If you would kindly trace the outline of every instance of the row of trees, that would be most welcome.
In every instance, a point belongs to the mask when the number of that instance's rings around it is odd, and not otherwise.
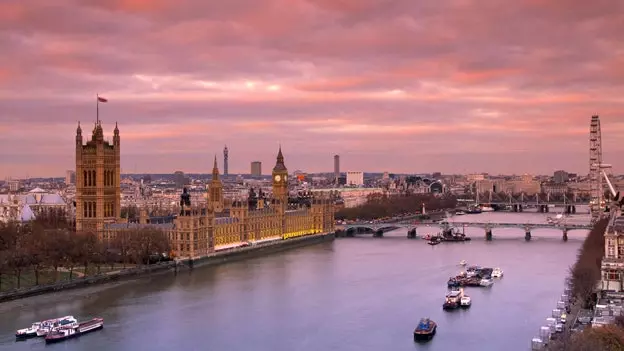
[[[590,232],[579,251],[576,263],[571,267],[569,287],[577,308],[592,308],[597,301],[596,287],[601,277],[601,261],[604,255],[605,240],[604,235],[609,220],[605,219],[598,222]],[[600,328],[588,328],[581,333],[573,334],[564,334],[561,340],[549,346],[549,350],[560,351],[609,350],[624,350],[624,318],[617,317],[616,324]]]
[[[0,223],[0,290],[10,289],[59,281],[62,275],[71,280],[76,275],[83,276],[102,273],[102,267],[109,267],[112,271],[116,263],[127,264],[144,264],[150,262],[150,257],[157,253],[169,253],[169,240],[163,232],[150,229],[140,229],[124,231],[114,239],[107,242],[99,241],[95,232],[76,232],[67,220],[62,212],[51,211],[38,214],[36,220],[26,223],[11,222],[7,223]]]
[[[388,194],[370,194],[365,204],[352,208],[345,208],[338,211],[335,216],[336,219],[345,220],[354,220],[356,219],[369,220],[386,217],[390,217],[406,213],[413,213],[421,211],[424,203],[426,211],[455,208],[457,202],[455,198],[451,196],[446,196],[440,197],[430,194],[386,195]]]

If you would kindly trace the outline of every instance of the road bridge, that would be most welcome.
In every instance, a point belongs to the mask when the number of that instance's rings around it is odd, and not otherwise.
[[[540,212],[549,212],[549,207],[563,207],[566,213],[576,213],[576,206],[583,205],[589,205],[589,196],[577,195],[576,193],[566,194],[557,194],[545,193],[529,194],[523,193],[517,194],[493,192],[487,192],[458,198],[459,203],[470,203],[482,205],[505,206],[509,206],[514,212],[521,212],[529,206],[536,206]]]
[[[428,227],[436,231],[439,231],[453,227],[474,228],[483,228],[486,240],[493,240],[493,229],[498,228],[516,228],[525,230],[525,240],[531,240],[531,231],[539,229],[559,229],[562,233],[562,237],[564,241],[568,239],[568,232],[572,230],[592,230],[592,224],[544,223],[513,223],[491,222],[444,222],[437,224],[409,223],[401,222],[395,223],[355,223],[343,225],[337,225],[336,229],[343,230],[348,237],[352,237],[360,230],[365,229],[373,232],[375,237],[382,237],[384,233],[402,228],[406,229],[408,238],[416,238],[418,235],[418,228]]]

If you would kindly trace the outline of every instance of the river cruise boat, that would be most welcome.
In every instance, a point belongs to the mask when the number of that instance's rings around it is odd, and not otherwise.
[[[44,337],[50,332],[60,327],[67,327],[76,326],[79,322],[72,316],[67,316],[59,318],[50,320],[43,321],[37,331],[37,337]]]
[[[503,276],[503,270],[499,269],[501,268],[495,267],[497,268],[494,268],[491,274],[491,277],[494,278],[502,278]]]
[[[436,323],[428,318],[422,318],[417,326],[414,331],[414,341],[427,341],[431,340],[436,333],[437,325]]]
[[[48,334],[45,338],[45,343],[53,343],[63,341],[72,338],[97,330],[102,329],[105,321],[101,318],[93,318],[92,320],[84,322],[80,322],[77,326],[66,326],[58,328]]]

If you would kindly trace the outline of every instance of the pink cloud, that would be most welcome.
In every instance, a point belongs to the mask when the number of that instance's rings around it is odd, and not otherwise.
[[[5,166],[1,175],[58,174],[73,166],[73,135],[77,121],[87,124],[94,119],[94,96],[97,92],[110,99],[99,111],[107,126],[119,121],[126,165],[138,164],[137,171],[168,172],[178,169],[210,172],[210,156],[231,145],[231,169],[246,171],[252,158],[272,163],[278,141],[285,147],[289,166],[309,171],[331,170],[331,155],[340,153],[351,169],[373,170],[374,165],[398,172],[452,171],[551,172],[555,167],[583,173],[587,167],[587,137],[589,115],[601,113],[605,138],[605,158],[623,150],[617,140],[623,137],[624,101],[620,95],[624,85],[624,3],[618,0],[568,1],[523,0],[515,2],[450,0],[429,2],[406,0],[236,0],[225,1],[119,0],[56,0],[53,4],[32,0],[7,0],[0,3],[0,158]],[[5,130],[25,131],[40,143],[23,145],[18,152],[9,146],[21,140],[21,134]],[[527,162],[503,162],[498,155],[521,152],[513,157]],[[206,169],[192,168],[204,164],[195,160],[207,157]]]

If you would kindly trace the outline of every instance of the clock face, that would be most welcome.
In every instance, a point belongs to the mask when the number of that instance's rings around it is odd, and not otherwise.
[[[281,176],[280,175],[276,175],[274,178],[276,182],[279,182],[281,180]]]

